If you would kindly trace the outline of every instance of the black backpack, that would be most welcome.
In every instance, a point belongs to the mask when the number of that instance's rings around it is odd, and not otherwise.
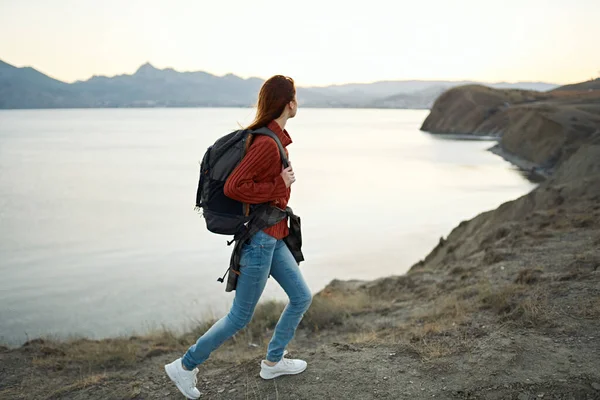
[[[276,134],[267,128],[261,128],[253,131],[247,129],[235,131],[218,139],[213,145],[208,148],[201,162],[200,174],[196,197],[196,209],[202,212],[208,230],[214,233],[226,235],[235,235],[241,231],[250,218],[251,206],[225,196],[224,191],[225,181],[241,161],[246,153],[253,135],[263,135],[271,137],[278,145],[283,166],[287,168],[289,164],[284,148]]]

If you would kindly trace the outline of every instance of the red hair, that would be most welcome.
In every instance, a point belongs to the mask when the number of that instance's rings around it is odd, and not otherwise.
[[[267,80],[262,86],[259,93],[256,116],[253,122],[249,125],[247,129],[253,130],[264,127],[274,120],[280,117],[285,109],[286,105],[295,100],[296,91],[293,79],[282,75],[275,75]]]

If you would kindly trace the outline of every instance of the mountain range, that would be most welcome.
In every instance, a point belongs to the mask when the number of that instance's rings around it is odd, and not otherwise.
[[[157,69],[149,63],[143,64],[133,75],[125,74],[112,77],[95,76],[87,80],[68,83],[54,79],[30,67],[16,67],[0,60],[0,109],[65,108],[164,107],[247,107],[253,105],[263,80],[258,78],[244,79],[232,74],[218,76],[204,72],[180,72],[171,68]],[[543,82],[487,83],[468,81],[382,81],[373,83],[336,85],[324,87],[298,87],[298,102],[305,107],[366,108],[401,108],[428,109],[441,93],[452,87],[468,84],[478,83],[497,88],[515,88],[542,91],[554,90],[558,85]]]

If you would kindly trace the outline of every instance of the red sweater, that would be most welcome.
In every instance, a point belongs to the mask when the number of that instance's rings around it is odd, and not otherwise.
[[[256,134],[244,158],[227,179],[224,189],[225,196],[244,203],[255,204],[269,202],[273,205],[283,209],[286,208],[290,197],[291,189],[287,188],[281,174],[283,168],[278,146],[274,140],[269,137]],[[279,240],[285,238],[289,233],[286,219],[271,227],[267,228],[263,231]],[[273,121],[266,126],[276,134],[285,148],[292,142],[288,132],[281,129],[277,122]]]

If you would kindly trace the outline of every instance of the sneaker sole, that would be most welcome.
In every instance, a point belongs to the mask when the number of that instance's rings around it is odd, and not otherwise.
[[[165,365],[164,368],[167,375],[171,381],[175,384],[177,388],[183,396],[184,395],[187,399],[196,400],[200,398],[198,397],[191,397],[187,394],[185,392],[174,377],[172,376],[170,371],[169,369],[169,365]]]
[[[267,380],[273,379],[281,376],[288,375],[296,375],[301,373],[305,371],[307,367],[307,365],[302,369],[294,372],[290,372],[270,373],[265,373],[261,368],[260,374],[259,374],[262,379]]]

